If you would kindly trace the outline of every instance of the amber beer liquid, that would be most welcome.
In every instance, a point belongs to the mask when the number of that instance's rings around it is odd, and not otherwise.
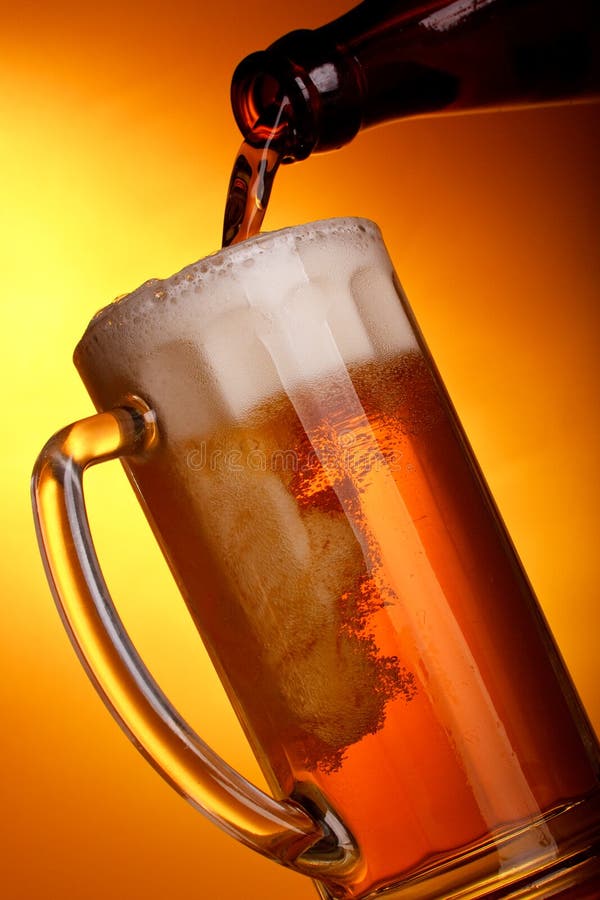
[[[316,818],[342,820],[356,850],[351,865],[315,873],[318,890],[326,898],[451,898],[550,896],[526,892],[533,881],[566,891],[580,878],[590,889],[576,897],[595,897],[599,809],[597,744],[535,598],[404,298],[375,224],[359,219],[341,219],[288,230],[241,243],[162,282],[151,282],[98,315],[77,348],[75,361],[98,409],[109,409],[133,392],[155,411],[160,439],[150,454],[125,461],[127,470],[275,797],[292,799]]]
[[[251,409],[241,422],[173,446],[178,490],[161,491],[159,478],[144,486],[155,516],[182,529],[168,540],[182,549],[176,563],[189,591],[191,612],[210,646],[218,647],[219,663],[274,791],[310,799],[315,788],[327,798],[359,840],[366,867],[355,884],[332,896],[351,896],[386,882],[391,864],[409,873],[452,849],[486,847],[499,869],[509,854],[494,842],[530,824],[526,851],[552,856],[562,832],[551,818],[593,793],[597,780],[575,724],[580,713],[557,654],[549,651],[541,614],[475,466],[465,455],[464,440],[447,399],[434,380],[427,357],[416,346],[385,361],[362,364],[349,371],[355,393],[351,409],[335,376],[320,384],[319,424],[306,428],[286,395],[275,396]],[[216,560],[213,593],[208,597],[204,575],[198,576],[198,546]],[[402,830],[390,829],[390,811]]]

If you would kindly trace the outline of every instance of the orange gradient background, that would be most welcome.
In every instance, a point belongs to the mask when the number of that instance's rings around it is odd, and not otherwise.
[[[51,432],[92,410],[69,357],[88,320],[100,306],[152,276],[166,276],[218,247],[225,190],[239,137],[229,109],[229,81],[237,61],[294,27],[316,27],[349,7],[343,0],[306,0],[297,6],[254,0],[241,4],[107,0],[92,5],[55,0],[44,4],[22,3],[3,10],[0,37],[0,238],[3,347],[0,362],[3,390],[0,678],[3,726],[0,756],[3,801],[0,848],[3,892],[11,900],[159,900],[195,897],[222,900],[302,900],[316,896],[310,883],[239,846],[186,805],[139,756],[108,715],[76,660],[56,614],[37,553],[28,499],[28,478],[35,456]],[[598,572],[598,335],[600,132],[597,104],[396,123],[362,135],[348,148],[281,170],[265,225],[272,228],[333,215],[362,214],[380,223],[396,267],[595,726],[600,727]],[[99,554],[123,617],[158,680],[205,738],[250,778],[263,783],[118,464],[111,463],[88,474],[88,501]]]

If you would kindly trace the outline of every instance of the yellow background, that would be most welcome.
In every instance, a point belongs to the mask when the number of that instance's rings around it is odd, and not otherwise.
[[[29,507],[28,478],[35,455],[52,431],[92,410],[69,357],[90,316],[106,302],[152,276],[166,276],[218,246],[226,185],[239,138],[228,105],[229,78],[238,59],[294,27],[315,27],[348,7],[342,0],[306,0],[297,7],[260,0],[225,4],[158,0],[86,3],[22,3],[2,10],[0,37],[0,237],[2,424],[0,692],[2,705],[0,879],[9,900],[101,900],[176,900],[191,897],[300,900],[314,896],[311,884],[241,848],[188,807],[143,761],[109,717],[83,673],[60,625],[38,560]],[[363,214],[380,223],[396,266],[596,728],[600,723],[597,581],[598,440],[599,106],[585,105],[401,123],[363,134],[349,148],[281,170],[265,226],[272,228],[332,215]],[[203,735],[248,776],[260,780],[117,464],[110,464],[89,474],[89,503],[100,555],[119,606],[152,669]]]

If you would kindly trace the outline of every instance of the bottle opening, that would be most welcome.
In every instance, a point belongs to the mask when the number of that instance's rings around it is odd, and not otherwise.
[[[277,144],[284,163],[305,158],[312,152],[316,142],[313,110],[309,91],[303,83],[301,72],[288,60],[268,51],[260,51],[245,58],[235,70],[231,88],[231,101],[236,122],[245,139],[254,146],[264,145],[266,141]],[[281,115],[281,108],[285,106],[285,114]]]
[[[245,58],[235,70],[230,91],[234,115],[238,126],[246,139],[258,121],[269,121],[267,112],[271,107],[281,108],[282,103],[289,104],[285,118],[287,131],[282,150],[282,162],[289,162],[306,158],[311,152],[334,149],[350,141],[359,130],[362,120],[362,88],[355,64],[331,42],[314,31],[295,31],[278,41],[265,51],[256,52]]]

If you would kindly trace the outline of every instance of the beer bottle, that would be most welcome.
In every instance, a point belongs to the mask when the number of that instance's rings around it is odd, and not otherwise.
[[[295,30],[276,41],[267,50],[251,54],[237,66],[232,80],[232,102],[235,118],[246,138],[260,121],[269,121],[270,110],[286,108],[285,140],[280,148],[284,161],[300,160],[314,152],[337,148],[349,142],[363,128],[399,118],[528,105],[600,94],[600,0],[375,0],[366,0],[339,18],[315,30]]]

